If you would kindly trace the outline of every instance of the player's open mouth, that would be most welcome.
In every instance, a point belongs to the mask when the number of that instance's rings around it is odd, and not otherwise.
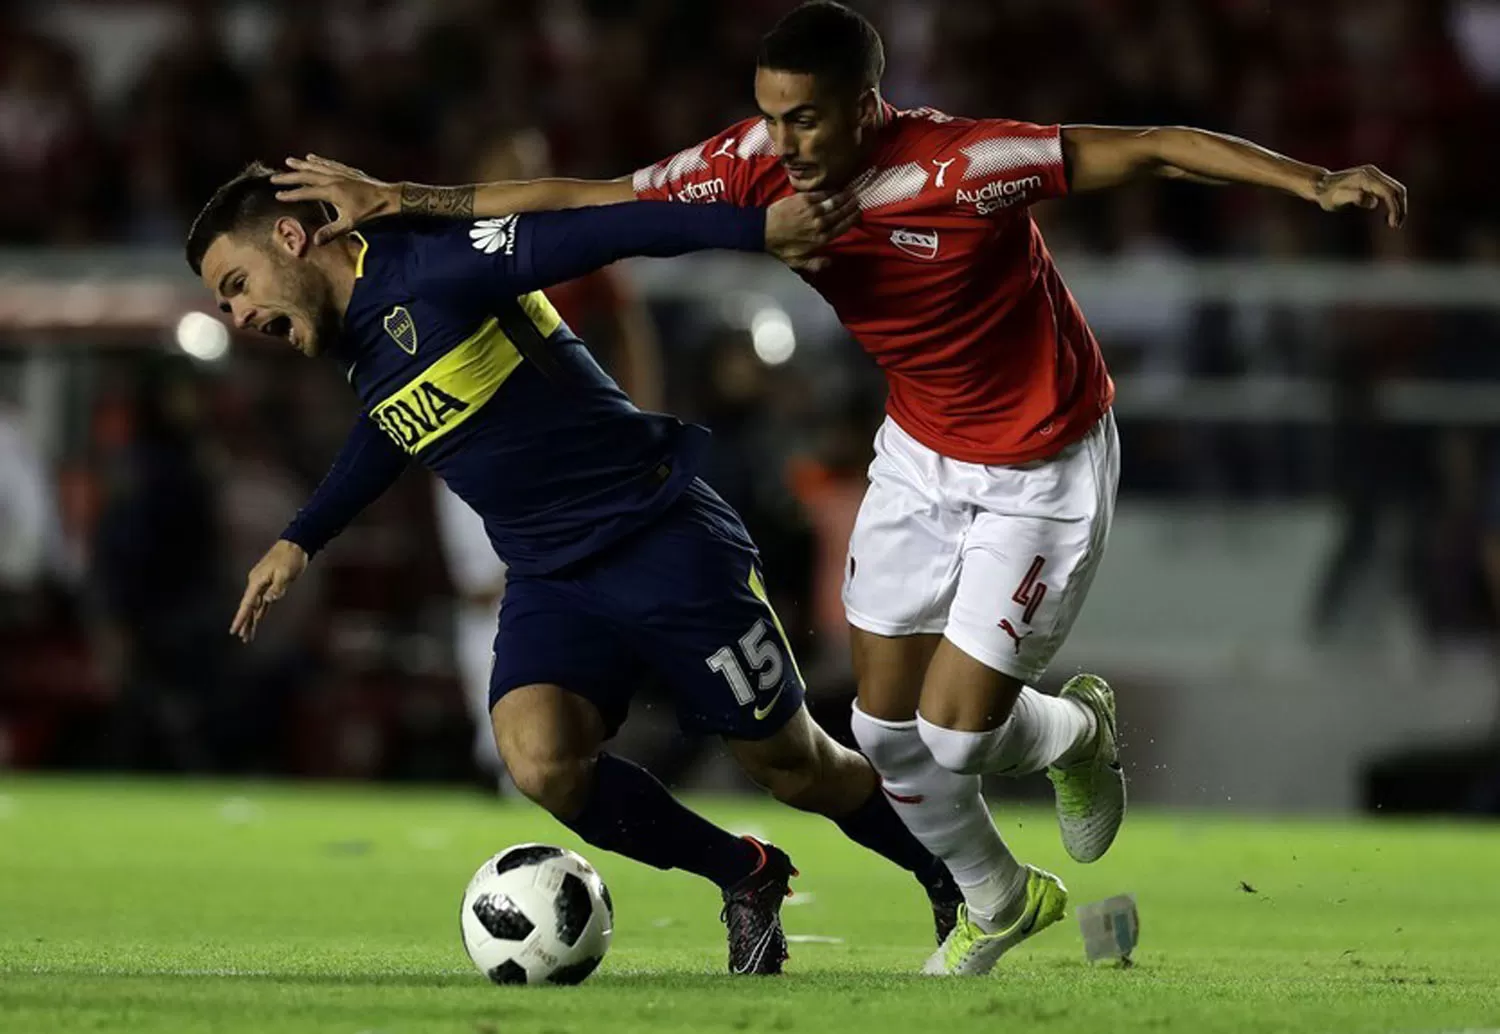
[[[290,317],[283,315],[274,317],[263,324],[261,328],[262,332],[268,335],[283,338],[291,341],[293,326]]]
[[[817,170],[815,166],[803,163],[785,162],[783,164],[789,176],[799,179],[807,179],[811,178],[815,175]]]

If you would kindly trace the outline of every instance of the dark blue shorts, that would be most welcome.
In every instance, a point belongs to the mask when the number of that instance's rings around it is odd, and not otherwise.
[[[695,481],[678,501],[654,523],[562,573],[509,580],[500,610],[490,691],[491,708],[509,690],[532,684],[556,684],[593,702],[612,736],[624,721],[634,691],[655,676],[672,696],[684,731],[748,740],[764,739],[780,729],[802,705],[805,689],[781,627],[768,603],[754,545],[734,510],[701,481]]]

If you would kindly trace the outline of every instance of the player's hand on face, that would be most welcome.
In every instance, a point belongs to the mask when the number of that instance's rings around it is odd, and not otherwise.
[[[1315,199],[1326,212],[1349,207],[1357,207],[1374,211],[1384,204],[1387,224],[1394,229],[1404,224],[1407,212],[1407,191],[1404,185],[1371,164],[1355,168],[1331,172],[1324,176],[1318,186]]]
[[[252,642],[261,618],[272,603],[281,598],[289,586],[307,568],[308,556],[301,546],[286,540],[278,540],[248,574],[246,588],[229,630],[243,642]]]
[[[281,201],[318,201],[332,206],[338,215],[334,221],[318,229],[314,236],[314,244],[325,244],[380,216],[394,214],[399,211],[400,185],[377,180],[362,171],[332,160],[309,154],[305,159],[291,158],[286,159],[287,170],[273,175],[272,182],[283,189],[276,194]]]
[[[767,209],[766,230],[766,250],[794,269],[815,271],[826,265],[828,259],[814,256],[816,252],[847,232],[858,219],[860,211],[858,197],[853,191],[830,195],[822,192],[799,193],[776,202]]]

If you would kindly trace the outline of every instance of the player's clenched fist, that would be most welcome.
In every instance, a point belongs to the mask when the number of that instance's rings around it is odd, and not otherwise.
[[[1326,212],[1348,207],[1356,207],[1373,210],[1385,205],[1388,225],[1394,228],[1401,226],[1407,215],[1407,191],[1404,185],[1371,164],[1355,168],[1327,173],[1320,177],[1314,198]]]
[[[766,220],[766,250],[793,268],[814,271],[826,263],[826,259],[812,257],[813,253],[835,240],[852,227],[860,212],[858,197],[852,190],[832,195],[820,192],[799,193],[776,202],[768,208]]]
[[[247,643],[253,639],[260,620],[271,603],[281,598],[291,583],[305,571],[308,563],[308,556],[301,546],[286,540],[278,540],[249,572],[245,591],[229,631]]]

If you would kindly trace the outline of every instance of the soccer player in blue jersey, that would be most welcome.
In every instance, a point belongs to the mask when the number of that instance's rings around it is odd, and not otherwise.
[[[851,199],[798,195],[764,209],[645,202],[470,222],[390,223],[320,246],[312,239],[327,217],[318,204],[277,201],[270,168],[256,163],[217,191],[190,229],[187,260],[237,326],[283,338],[307,356],[326,356],[341,366],[364,411],[324,481],[250,575],[230,631],[246,640],[311,559],[414,460],[434,472],[480,515],[510,577],[498,622],[490,695],[496,745],[518,787],[587,842],[656,867],[697,872],[723,889],[732,973],[778,973],[787,954],[779,907],[795,869],[780,848],[722,830],[682,805],[646,771],[600,749],[623,721],[634,685],[653,672],[670,686],[684,728],[721,735],[750,776],[788,805],[829,816],[851,838],[913,873],[928,891],[940,941],[952,927],[961,896],[944,866],[916,841],[892,811],[866,758],[835,743],[809,719],[799,672],[767,597],[755,547],[736,513],[694,474],[709,443],[705,429],[636,409],[562,321],[541,290],[632,254],[665,256],[712,248],[770,252],[794,265],[813,261],[812,252],[848,228],[858,209]]]

